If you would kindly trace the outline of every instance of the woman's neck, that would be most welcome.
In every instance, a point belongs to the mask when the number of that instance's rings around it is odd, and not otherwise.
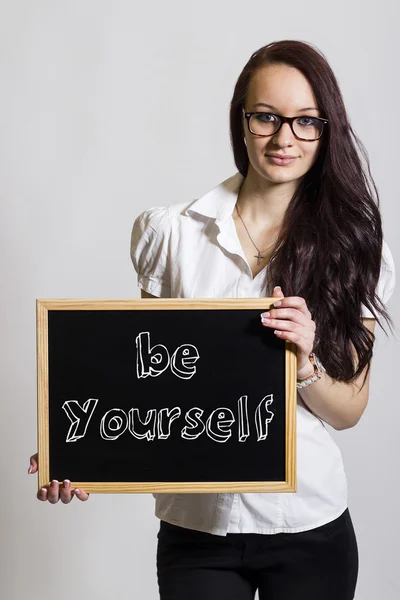
[[[284,183],[273,183],[262,177],[249,167],[249,171],[240,188],[237,200],[237,205],[241,215],[247,223],[272,228],[280,226],[287,208],[298,184],[297,180]]]

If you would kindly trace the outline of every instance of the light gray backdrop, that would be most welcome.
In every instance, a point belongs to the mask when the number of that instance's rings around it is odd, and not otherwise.
[[[395,2],[299,2],[272,3],[264,1],[143,2],[116,0],[0,0],[0,138],[1,384],[1,528],[0,597],[9,600],[83,597],[88,600],[157,599],[155,564],[157,521],[153,514],[153,498],[149,495],[92,495],[87,504],[74,500],[70,505],[41,503],[36,498],[36,476],[27,476],[28,458],[36,449],[35,301],[36,297],[137,298],[139,293],[129,255],[130,230],[135,216],[145,208],[196,198],[235,172],[228,136],[228,108],[236,78],[252,52],[271,41],[290,38],[313,42],[325,53],[339,80],[353,125],[369,150],[373,172],[380,191],[386,241],[400,265],[400,247],[398,239],[399,99],[397,24]],[[399,485],[398,430],[400,407],[398,388],[399,343],[378,329],[368,409],[355,429],[332,433],[342,449],[349,482],[349,503],[359,541],[360,567],[357,600],[396,600],[400,593],[397,562],[399,529],[398,506]],[[398,321],[398,288],[387,306]]]

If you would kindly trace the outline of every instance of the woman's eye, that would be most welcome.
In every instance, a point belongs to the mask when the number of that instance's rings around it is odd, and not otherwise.
[[[263,122],[274,122],[272,121],[276,118],[275,117],[273,114],[269,113],[258,113],[256,116],[258,120],[262,121]]]
[[[305,126],[314,126],[315,124],[315,122],[313,118],[306,117],[302,117],[298,119],[300,125]]]

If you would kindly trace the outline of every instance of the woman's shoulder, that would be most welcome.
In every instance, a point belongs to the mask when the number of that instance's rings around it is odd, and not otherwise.
[[[396,281],[396,273],[394,259],[388,243],[383,238],[382,245],[381,263],[380,272],[376,293],[383,304],[386,305],[394,292]],[[362,303],[362,316],[365,318],[374,318],[374,317],[370,310]]]
[[[142,211],[135,219],[133,225],[132,236],[137,237],[147,233],[154,232],[159,235],[169,227],[169,215],[168,206],[153,206]]]
[[[395,271],[395,267],[394,260],[392,253],[388,244],[385,239],[383,239],[382,244],[382,266],[385,270],[390,271]]]
[[[382,299],[383,303],[386,304],[394,291],[396,280],[396,272],[394,259],[388,243],[383,239],[382,246],[381,271],[378,286],[378,294]]]
[[[192,200],[169,204],[150,207],[141,212],[135,219],[133,229],[139,235],[149,229],[160,235],[167,232],[183,218],[186,216],[186,211],[196,200]]]

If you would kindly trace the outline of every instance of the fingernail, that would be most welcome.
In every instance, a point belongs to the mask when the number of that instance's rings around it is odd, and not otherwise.
[[[40,491],[41,494],[42,492],[42,494],[46,492],[46,488],[42,488]]]
[[[70,481],[68,480],[64,480],[64,488],[69,488],[70,485]]]
[[[261,318],[265,317],[269,317],[270,315],[270,313],[268,312],[263,312],[265,313],[261,313]]]
[[[53,486],[51,487],[56,487],[56,486],[58,483],[58,481],[56,480],[52,480],[51,485]]]
[[[30,474],[32,471],[32,466],[30,466],[28,470],[28,474]]]
[[[277,290],[281,290],[281,287],[279,286],[275,286],[273,291]]]
[[[75,491],[74,489],[75,493],[79,494],[80,493],[80,489],[75,489]]]
[[[281,306],[282,302],[280,301],[278,301],[273,304],[274,307],[278,307]]]

